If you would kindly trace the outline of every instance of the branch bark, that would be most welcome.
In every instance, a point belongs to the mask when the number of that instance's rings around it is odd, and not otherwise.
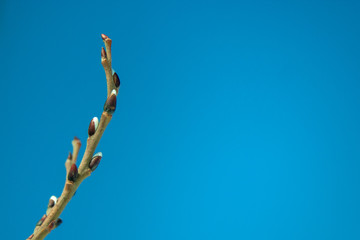
[[[120,85],[120,81],[117,74],[113,72],[111,64],[112,63],[111,52],[111,45],[112,41],[107,35],[100,34],[106,47],[101,49],[101,62],[105,71],[107,86],[107,99],[104,105],[104,109],[100,119],[100,122],[95,118],[91,120],[88,133],[89,135],[87,140],[85,152],[78,169],[76,163],[81,143],[79,139],[75,137],[72,142],[73,148],[73,152],[69,154],[65,162],[66,175],[66,179],[64,187],[60,197],[56,199],[55,195],[50,198],[46,213],[37,223],[33,233],[26,239],[37,240],[42,240],[54,229],[60,225],[62,221],[59,217],[62,212],[71,199],[82,182],[95,170],[99,163],[102,156],[101,152],[94,155],[95,150],[107,126],[111,120],[116,107],[116,98]]]

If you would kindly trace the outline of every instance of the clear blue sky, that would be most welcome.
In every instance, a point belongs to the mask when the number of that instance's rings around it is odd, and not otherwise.
[[[27,1],[7,0],[0,3],[1,86],[1,182],[0,219],[1,239],[26,239],[44,213],[49,197],[61,193],[65,177],[64,163],[74,136],[78,136],[85,145],[89,121],[95,116],[100,116],[106,96],[105,76],[100,62],[101,32],[113,38],[113,66],[120,76],[122,84],[118,100],[118,108],[97,150],[103,152],[103,159],[96,172],[81,185],[76,195],[62,214],[63,224],[48,236],[48,240],[73,239],[181,240],[190,239],[272,239],[276,240],[301,239],[360,239],[360,111],[360,3],[356,1],[85,1]]]

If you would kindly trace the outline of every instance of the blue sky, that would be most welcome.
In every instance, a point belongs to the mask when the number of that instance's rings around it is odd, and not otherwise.
[[[360,4],[356,1],[110,1],[1,1],[0,8],[1,83],[0,88],[1,108],[2,194],[1,201],[1,239],[26,239],[44,213],[50,195],[60,195],[65,179],[64,163],[74,136],[79,137],[85,146],[88,125],[92,117],[100,116],[106,96],[105,76],[100,62],[101,32],[113,38],[113,66],[120,76],[121,85],[116,112],[97,149],[103,153],[103,160],[92,176],[84,181],[62,215],[63,224],[46,239],[246,239],[360,239],[359,175],[360,143],[360,74],[359,69],[360,43]]]

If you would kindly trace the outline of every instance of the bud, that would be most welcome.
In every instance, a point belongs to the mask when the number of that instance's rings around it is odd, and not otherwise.
[[[96,154],[95,154],[90,162],[89,167],[92,170],[90,171],[94,171],[98,166],[102,157],[102,153],[100,152]]]
[[[106,52],[104,48],[102,46],[101,53],[101,57],[103,58],[107,58]]]
[[[78,170],[76,165],[75,163],[73,164],[72,165],[68,174],[68,180],[72,182],[75,182],[78,177]]]
[[[28,238],[28,239],[32,239],[34,236],[34,234],[31,234]]]
[[[71,161],[72,159],[72,153],[70,151],[67,158],[68,159]]]
[[[61,225],[63,221],[61,220],[63,219],[60,218],[56,219],[55,224],[55,228]]]
[[[116,72],[113,74],[113,80],[116,88],[119,88],[120,86],[120,80]]]
[[[42,218],[37,222],[36,226],[41,226],[45,219],[46,219],[47,215],[45,213]]]
[[[105,103],[104,107],[104,111],[105,111],[110,114],[113,114],[115,112],[116,106],[116,91],[117,90],[113,89],[110,95],[110,96]]]
[[[101,34],[101,38],[104,40],[108,39],[108,36],[104,34]]]
[[[94,117],[91,121],[88,129],[88,133],[89,137],[90,137],[95,134],[96,131],[98,127],[99,121],[97,117]]]
[[[53,220],[53,221],[49,223],[48,227],[49,231],[53,230],[54,229],[56,220]]]
[[[52,208],[55,204],[54,200],[50,199],[48,204],[48,208]]]
[[[57,198],[55,196],[51,196],[51,197],[48,204],[48,208],[52,208],[57,202]]]

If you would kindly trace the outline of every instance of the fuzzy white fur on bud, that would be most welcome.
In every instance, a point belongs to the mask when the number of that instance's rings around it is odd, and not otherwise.
[[[57,202],[57,197],[55,196],[51,196],[50,200],[53,200],[54,202],[54,206]]]
[[[91,120],[94,122],[95,130],[96,131],[98,127],[99,123],[99,119],[96,117],[95,117]]]
[[[117,95],[117,92],[114,88],[111,92],[110,96],[113,95],[117,96],[115,95]]]
[[[111,115],[115,112],[116,108],[117,94],[117,93],[116,89],[113,89],[110,94],[110,95],[107,99],[104,105],[104,111]]]
[[[89,137],[93,136],[95,133],[98,127],[99,123],[99,121],[97,117],[94,117],[91,121],[88,129],[88,133]]]

